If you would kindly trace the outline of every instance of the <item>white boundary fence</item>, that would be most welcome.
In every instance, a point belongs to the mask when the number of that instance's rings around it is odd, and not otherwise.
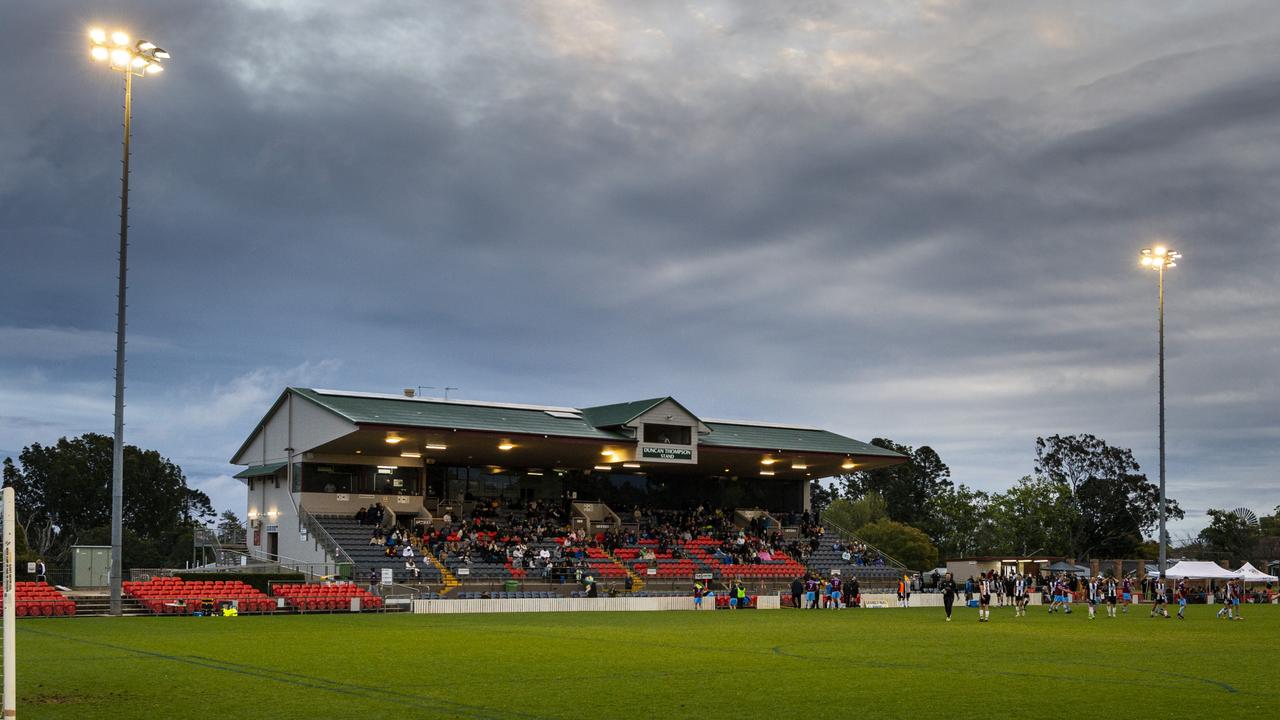
[[[414,614],[550,612],[652,611],[695,610],[693,597],[619,597],[615,598],[494,599],[461,600],[457,599],[431,600],[413,600],[413,610]],[[757,602],[757,609],[778,609],[780,605],[777,595],[760,595]],[[714,610],[714,598],[705,598],[701,610]]]
[[[862,602],[864,607],[875,607],[898,608],[898,599],[896,593],[862,593]],[[943,607],[943,596],[939,593],[912,593],[909,602],[909,607]],[[1041,604],[1040,592],[1030,594],[1030,605],[1037,606]],[[964,607],[964,593],[960,591],[955,600],[955,607]],[[1005,605],[1009,606],[1013,603],[1006,597]]]

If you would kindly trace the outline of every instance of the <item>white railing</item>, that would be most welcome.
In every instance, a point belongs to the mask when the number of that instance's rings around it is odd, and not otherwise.
[[[905,572],[913,572],[908,568],[904,564],[883,551],[879,548],[867,542],[855,533],[846,529],[839,525],[831,521],[824,518],[820,522],[840,534],[842,540],[855,542],[869,549],[873,550],[890,565]]]

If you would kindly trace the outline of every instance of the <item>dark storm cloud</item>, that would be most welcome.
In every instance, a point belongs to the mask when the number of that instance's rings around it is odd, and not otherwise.
[[[1166,236],[1188,256],[1169,279],[1170,488],[1186,507],[1273,505],[1280,432],[1275,274],[1280,21],[1265,2],[1192,7],[962,3],[689,5],[580,2],[334,5],[298,0],[81,7],[54,3],[4,12],[16,112],[0,114],[0,208],[5,258],[0,295],[0,416],[0,439],[6,448],[109,427],[119,82],[83,57],[83,27],[115,18],[155,38],[175,55],[168,73],[138,82],[131,289],[130,438],[162,449],[229,507],[238,502],[225,460],[286,382],[389,391],[420,384],[460,386],[462,396],[582,405],[671,392],[699,413],[819,424],[864,439],[877,435],[936,447],[963,483],[999,489],[1030,470],[1035,435],[1087,431],[1132,448],[1154,476],[1154,278],[1135,269],[1136,249]]]

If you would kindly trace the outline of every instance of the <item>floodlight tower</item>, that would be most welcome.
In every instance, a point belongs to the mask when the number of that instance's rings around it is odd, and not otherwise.
[[[1165,419],[1165,335],[1163,278],[1166,269],[1176,267],[1177,260],[1181,259],[1181,254],[1160,244],[1153,248],[1145,248],[1141,250],[1140,261],[1143,266],[1158,272],[1158,289],[1159,367],[1158,373],[1159,397],[1159,558],[1158,562],[1160,575],[1164,575],[1167,565],[1166,510],[1166,473],[1165,452],[1166,442]]]
[[[114,430],[112,472],[111,550],[110,581],[110,611],[112,615],[121,615],[122,569],[123,466],[123,408],[125,348],[128,209],[132,78],[163,71],[162,61],[170,58],[170,54],[146,39],[132,42],[128,34],[118,30],[109,34],[100,28],[89,30],[91,58],[106,63],[110,69],[122,73],[124,77],[124,109],[119,254]]]

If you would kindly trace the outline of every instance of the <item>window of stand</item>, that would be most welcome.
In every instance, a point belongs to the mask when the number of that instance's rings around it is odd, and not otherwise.
[[[651,444],[659,444],[690,445],[692,441],[692,428],[688,426],[643,423],[643,442]]]
[[[306,492],[333,493],[347,493],[420,496],[423,490],[422,469],[414,467],[372,466],[319,463],[303,463],[301,470],[301,491]]]

